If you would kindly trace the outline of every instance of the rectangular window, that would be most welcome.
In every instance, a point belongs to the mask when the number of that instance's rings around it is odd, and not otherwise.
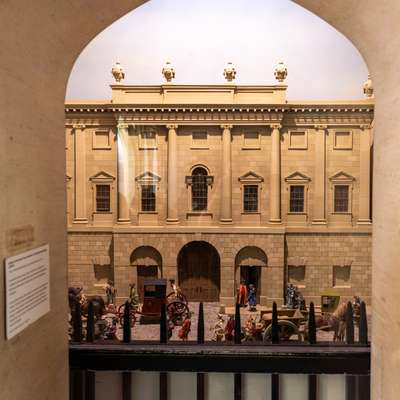
[[[96,211],[99,212],[110,212],[110,185],[104,185],[98,184],[100,185],[96,185]]]
[[[351,266],[333,266],[333,286],[336,287],[351,287]]]
[[[296,213],[296,212],[300,213],[304,212],[304,186],[300,185],[293,185],[291,186],[290,187],[290,212]]]
[[[145,212],[152,212],[156,211],[156,189],[155,185],[143,185],[141,188],[141,210]]]
[[[157,149],[156,132],[153,130],[147,130],[142,132],[141,133],[139,137],[140,142],[139,143],[139,148],[143,150],[144,149]]]
[[[291,283],[297,285],[304,285],[305,279],[305,266],[288,266],[288,283]]]
[[[194,149],[204,149],[208,148],[207,132],[193,132],[192,135],[192,146],[190,146]]]
[[[334,190],[334,212],[348,212],[349,208],[349,186],[347,185],[335,185]]]
[[[260,147],[260,140],[259,133],[257,132],[245,132],[243,136],[243,144],[242,148],[247,149],[259,149]]]
[[[244,188],[244,196],[243,200],[244,204],[244,212],[258,212],[258,186],[256,185],[245,185]]]

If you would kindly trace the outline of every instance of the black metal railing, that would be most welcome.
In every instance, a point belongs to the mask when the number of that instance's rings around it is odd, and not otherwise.
[[[271,400],[279,400],[282,384],[280,374],[308,374],[308,400],[319,400],[318,379],[319,374],[346,374],[346,400],[369,400],[370,351],[368,339],[368,327],[365,303],[361,302],[358,341],[355,343],[353,308],[348,302],[346,313],[346,335],[344,343],[317,342],[314,305],[310,304],[308,316],[308,342],[287,341],[280,344],[277,308],[274,303],[272,314],[271,342],[243,342],[241,332],[240,311],[236,305],[234,338],[233,342],[217,342],[205,341],[205,337],[203,304],[200,302],[197,330],[197,341],[168,341],[168,330],[167,317],[164,305],[160,320],[160,341],[134,340],[130,324],[130,303],[125,304],[122,342],[117,340],[98,341],[94,340],[95,320],[93,307],[89,304],[85,339],[83,332],[80,306],[73,313],[72,324],[73,328],[69,352],[70,374],[70,400],[96,400],[95,371],[114,371],[120,374],[121,400],[132,400],[131,385],[131,371],[159,371],[159,386],[160,400],[176,400],[168,398],[169,373],[180,371],[197,373],[197,389],[192,398],[199,400],[205,400],[206,373],[211,372],[234,373],[234,400],[244,400],[242,396],[242,373],[260,373],[271,374]]]

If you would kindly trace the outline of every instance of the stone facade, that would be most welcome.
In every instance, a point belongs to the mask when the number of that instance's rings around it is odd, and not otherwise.
[[[127,297],[128,283],[137,281],[145,266],[156,266],[157,276],[179,280],[186,266],[180,259],[180,251],[191,243],[206,242],[217,251],[219,258],[219,281],[211,282],[209,287],[218,286],[219,300],[225,304],[233,304],[237,283],[247,275],[246,268],[257,269],[256,277],[261,304],[282,303],[287,282],[292,282],[299,286],[307,300],[318,300],[322,293],[338,293],[346,299],[357,293],[369,302],[371,286],[371,163],[373,99],[343,102],[311,103],[286,101],[286,86],[237,86],[233,85],[195,86],[168,85],[143,86],[112,85],[112,102],[66,103],[66,136],[69,245],[69,280],[71,285],[83,285],[87,293],[102,293],[105,280],[115,280],[119,299]],[[135,260],[132,252],[141,247],[148,255]],[[98,186],[108,188],[103,205]],[[193,189],[201,180],[203,200]],[[197,282],[207,278],[206,265]],[[151,189],[151,199],[147,200],[146,187]],[[246,257],[237,256],[245,248]],[[200,169],[203,178],[195,177]],[[194,276],[191,285],[197,286]]]

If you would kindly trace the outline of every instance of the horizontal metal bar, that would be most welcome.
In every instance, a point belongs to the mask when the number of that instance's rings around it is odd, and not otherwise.
[[[114,371],[129,370],[158,371],[218,372],[228,372],[239,373],[243,372],[278,373],[322,374],[343,374],[368,375],[370,371],[370,347],[357,345],[227,345],[214,345],[210,344],[200,345],[190,343],[185,345],[177,344],[136,344],[70,344],[69,357],[71,369],[107,370]]]

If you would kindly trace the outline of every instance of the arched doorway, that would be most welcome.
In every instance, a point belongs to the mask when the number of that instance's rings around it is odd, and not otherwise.
[[[144,289],[144,279],[149,278],[157,278],[162,276],[162,259],[161,255],[154,247],[148,246],[142,246],[135,249],[132,253],[130,259],[130,264],[136,267],[137,275],[137,287],[140,299],[141,300],[143,299]]]
[[[189,301],[201,301],[214,302],[219,301],[220,287],[220,258],[216,249],[210,244],[204,241],[194,241],[183,246],[178,255],[178,283],[183,292],[187,297]]]
[[[256,290],[257,303],[260,303],[260,299],[261,293],[264,297],[266,293],[262,293],[261,277],[263,268],[267,266],[267,256],[263,250],[254,246],[246,246],[237,253],[235,260],[235,288],[237,289],[241,281],[245,282],[248,287],[251,284],[255,286]]]

